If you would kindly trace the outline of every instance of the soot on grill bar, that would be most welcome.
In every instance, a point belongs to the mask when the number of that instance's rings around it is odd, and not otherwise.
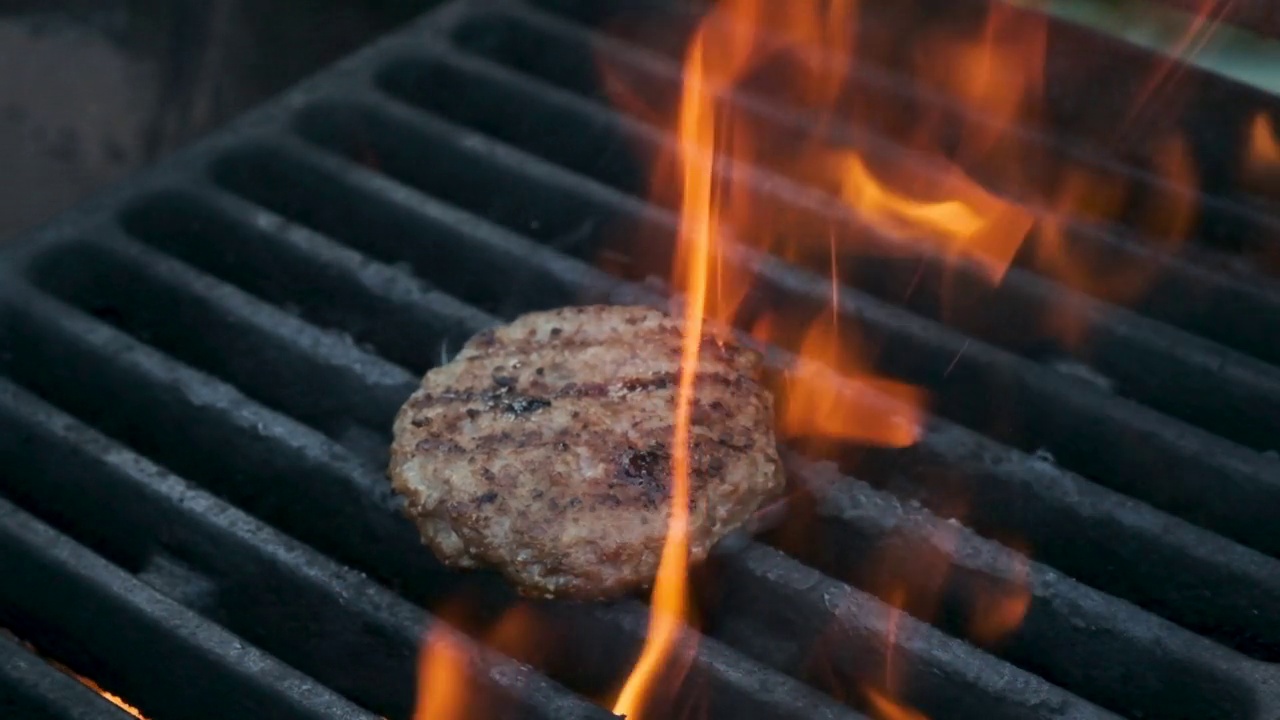
[[[1271,17],[1260,2],[1010,2],[453,0],[21,240],[0,247],[0,621],[0,715],[45,718],[833,718],[914,719],[1280,718],[1280,239],[1280,143]],[[415,463],[409,500],[398,468]]]

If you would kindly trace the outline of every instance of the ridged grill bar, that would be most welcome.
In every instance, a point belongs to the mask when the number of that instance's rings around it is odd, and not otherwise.
[[[545,642],[536,657],[507,657],[428,612],[463,597],[480,617],[495,619],[516,598],[488,573],[456,573],[437,563],[402,516],[384,475],[391,418],[426,369],[444,361],[474,332],[530,310],[593,302],[666,304],[665,287],[645,276],[671,259],[676,216],[646,201],[633,155],[671,148],[669,135],[610,110],[583,63],[601,55],[656,91],[673,92],[680,68],[668,50],[602,36],[574,18],[575,4],[496,0],[451,3],[18,245],[0,266],[0,578],[0,625],[129,701],[150,717],[408,718],[413,706],[417,649],[425,631],[452,633],[469,651],[474,717],[611,718],[595,701],[616,689],[643,642],[648,612],[643,602],[536,606]],[[1161,273],[1150,293],[1128,310],[1058,283],[1028,253],[994,292],[958,271],[983,304],[942,314],[941,259],[909,246],[910,258],[848,262],[837,312],[879,350],[878,369],[928,388],[935,412],[917,446],[816,458],[785,450],[789,478],[813,496],[807,534],[770,533],[700,569],[694,582],[706,619],[680,700],[710,717],[855,718],[867,710],[859,689],[882,686],[889,661],[901,672],[900,696],[933,718],[1280,718],[1280,541],[1272,508],[1280,507],[1280,345],[1280,286],[1259,274],[1236,275],[1207,242],[1178,257],[1157,254],[1128,230],[1078,227],[1070,243],[1095,257],[1150,257]],[[121,717],[119,709],[0,633],[0,701],[46,718]],[[831,297],[825,272],[743,249],[729,259],[754,271],[764,304],[819,308]],[[763,168],[740,168],[763,198],[866,236],[855,215]],[[1025,621],[1008,637],[981,647],[967,627],[981,594],[1025,587],[1032,597]],[[1039,321],[1060,306],[1077,309],[1097,333],[1088,355],[1051,343]],[[735,100],[793,132],[804,118],[764,97]],[[1255,229],[1280,225],[1212,198],[1207,202]],[[902,152],[874,128],[848,128],[878,153]],[[1102,384],[1057,370],[1059,357],[1088,363]],[[913,92],[866,68],[854,81],[900,93]],[[794,361],[791,347],[765,347],[774,374]],[[629,256],[612,241],[625,234],[654,257]],[[900,588],[928,605],[891,607]],[[1072,156],[1106,162],[1081,143]],[[929,587],[928,568],[946,579]]]

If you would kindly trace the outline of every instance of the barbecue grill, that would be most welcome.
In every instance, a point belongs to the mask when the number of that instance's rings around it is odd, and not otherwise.
[[[598,2],[457,0],[349,58],[196,145],[7,248],[0,266],[0,646],[0,704],[9,717],[126,718],[128,714],[48,661],[53,660],[120,697],[147,717],[400,718],[412,714],[417,647],[429,627],[466,647],[473,717],[611,718],[597,703],[625,676],[647,632],[644,602],[536,605],[537,651],[487,647],[483,628],[516,600],[488,573],[456,573],[437,564],[399,512],[384,475],[391,417],[422,375],[479,330],[526,311],[590,302],[667,304],[664,287],[645,277],[669,263],[676,215],[644,199],[642,159],[674,142],[662,130],[614,111],[600,90],[599,61],[658,95],[679,89],[679,48],[695,17],[684,7],[650,8],[663,37],[597,31]],[[977,278],[923,249],[849,263],[837,307],[878,350],[879,368],[930,390],[934,414],[914,447],[819,456],[798,447],[783,453],[793,482],[808,491],[783,524],[713,559],[695,578],[704,621],[670,717],[853,718],[871,712],[856,688],[880,686],[892,661],[902,701],[933,718],[1280,718],[1280,458],[1280,288],[1268,274],[1264,251],[1277,242],[1280,217],[1233,182],[1245,118],[1278,105],[1267,92],[1187,66],[1178,68],[1201,99],[1147,122],[1185,127],[1206,178],[1203,193],[1156,178],[1098,131],[1126,105],[1124,92],[1055,98],[1052,131],[1026,129],[1021,141],[1131,178],[1149,198],[1193,196],[1199,208],[1197,243],[1168,254],[1126,225],[1071,224],[1068,245],[1100,262],[1142,262],[1157,272],[1136,302],[1067,288],[1026,252],[979,306],[943,303],[942,282],[977,287]],[[762,302],[817,308],[831,296],[824,271],[746,250],[734,259],[755,269]],[[1135,74],[1169,59],[1055,19],[1050,27],[1055,57],[1108,57]],[[978,643],[965,620],[979,597],[1018,587],[1031,595],[1024,621],[999,641]],[[859,67],[851,81],[873,97],[961,113],[883,68]],[[754,169],[759,187],[812,217],[839,214],[818,192]],[[1056,344],[1040,322],[1050,307],[1068,307],[1090,322],[1089,344]],[[807,118],[766,95],[746,93],[735,102],[784,133]],[[890,127],[839,127],[868,152],[905,155]],[[894,589],[923,587],[945,567],[946,581],[925,606],[896,611]],[[467,617],[438,619],[427,611],[462,602]],[[786,366],[794,347],[766,347],[773,368]]]

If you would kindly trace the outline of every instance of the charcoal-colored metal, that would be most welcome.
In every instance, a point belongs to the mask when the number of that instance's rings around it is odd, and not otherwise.
[[[602,36],[580,22],[594,3],[464,0],[447,5],[10,249],[0,266],[0,576],[26,581],[0,585],[0,622],[111,686],[153,717],[407,717],[412,707],[417,649],[424,632],[443,632],[469,650],[474,715],[582,718],[610,716],[593,702],[614,691],[642,644],[648,615],[644,603],[521,605],[538,617],[537,643],[484,649],[487,625],[514,606],[511,591],[492,574],[450,572],[424,550],[383,477],[391,417],[424,370],[445,360],[474,332],[531,309],[590,302],[667,303],[661,283],[639,282],[671,258],[676,216],[648,202],[633,151],[670,149],[664,130],[618,115],[600,98],[589,49],[669,93],[679,73],[670,52]],[[785,452],[794,489],[786,518],[761,517],[762,537],[724,547],[695,577],[705,620],[675,704],[715,717],[852,718],[886,692],[936,718],[1280,718],[1280,538],[1270,517],[1280,498],[1280,460],[1265,452],[1280,429],[1280,290],[1272,280],[1220,270],[1221,250],[1199,245],[1182,258],[1159,254],[1127,230],[1075,227],[1070,242],[1088,251],[1149,258],[1163,271],[1151,294],[1129,310],[1062,285],[1025,257],[981,306],[940,313],[940,259],[914,246],[911,265],[873,260],[844,274],[839,315],[881,348],[880,369],[926,386],[936,413],[913,448],[836,453],[820,464],[798,447]],[[761,302],[819,308],[831,294],[823,271],[743,250],[729,258],[758,274]],[[1037,319],[1050,307],[1073,307],[1092,321],[1099,340],[1073,371],[1040,350]],[[741,169],[762,195],[877,244],[845,209],[764,169]],[[89,690],[28,663],[0,670],[0,699],[19,686],[28,705],[63,712]],[[792,133],[804,118],[764,97],[734,100]],[[641,238],[654,258],[617,256],[617,234]],[[873,128],[849,129],[877,153],[901,152]],[[996,602],[1026,611],[995,634],[978,621],[1004,612]],[[790,347],[764,347],[775,376],[794,367]],[[873,68],[860,68],[854,81],[907,93]],[[459,603],[486,622],[451,615]],[[0,637],[0,656],[24,656]],[[1264,214],[1251,227],[1280,227]]]

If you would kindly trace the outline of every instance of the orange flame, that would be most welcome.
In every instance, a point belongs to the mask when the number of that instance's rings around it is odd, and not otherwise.
[[[147,720],[141,712],[118,696],[103,689],[95,682],[88,678],[75,673],[66,668],[59,665],[60,669],[69,674],[83,684],[96,692],[104,698],[131,716],[140,720]]]
[[[1198,210],[1191,192],[1148,197],[1146,203],[1136,202],[1133,188],[1114,178],[1081,169],[1070,169],[1065,174],[1053,203],[1053,211],[1043,219],[1033,259],[1037,268],[1072,287],[1119,304],[1128,304],[1138,300],[1157,277],[1155,265],[1143,262],[1105,263],[1074,251],[1067,234],[1067,218],[1074,217],[1105,221],[1117,218],[1129,207],[1131,225],[1142,231],[1146,238],[1172,252],[1190,237]],[[1186,139],[1181,134],[1171,134],[1151,143],[1150,164],[1153,173],[1174,185],[1189,189],[1195,186],[1197,169]],[[1089,326],[1076,307],[1064,305],[1052,308],[1048,323],[1064,341],[1075,344],[1081,342]]]
[[[447,720],[464,718],[468,694],[467,686],[470,676],[468,672],[469,656],[460,635],[455,631],[433,627],[421,645],[418,667],[418,679],[413,720]]]
[[[667,533],[651,599],[650,624],[639,659],[620,692],[612,711],[633,720],[638,718],[662,666],[673,651],[688,613],[687,582],[689,495],[689,456],[691,409],[700,350],[713,236],[719,232],[712,190],[713,178],[709,167],[692,159],[684,163],[682,212],[677,267],[684,269],[685,306],[680,379],[677,396],[672,451],[672,483],[671,508]],[[688,52],[686,84],[679,119],[679,137],[697,149],[714,147],[715,94],[703,90],[703,39],[696,36]]]
[[[471,685],[469,640],[462,632],[437,619],[425,636],[419,651],[414,720],[462,720],[471,716],[469,706],[475,690]],[[482,633],[484,644],[508,656],[520,657],[528,647],[538,644],[534,634],[538,624],[530,607],[525,604],[518,604],[507,610],[491,627]],[[437,617],[453,620],[455,607],[438,613]]]
[[[1009,636],[1022,625],[1031,606],[1032,596],[1030,584],[1030,560],[1025,548],[1015,554],[1011,580],[993,586],[975,589],[967,632],[970,639],[978,645],[992,646]]]
[[[869,375],[847,351],[834,324],[818,322],[811,325],[800,345],[798,355],[802,360],[785,376],[782,400],[779,404],[778,430],[783,439],[806,438],[848,441],[883,447],[908,447],[919,439],[924,413],[925,393],[915,386]],[[758,326],[753,335],[767,340],[768,326]]]
[[[871,711],[878,720],[929,720],[927,716],[905,705],[898,703],[886,695],[874,690],[867,690],[867,697]]]
[[[858,6],[851,1],[780,3],[763,0],[722,0],[702,19],[686,51],[676,126],[678,141],[673,158],[659,159],[657,166],[675,177],[653,173],[657,197],[678,187],[679,224],[673,283],[683,295],[684,335],[674,424],[672,498],[668,531],[653,592],[650,625],[640,657],[618,696],[613,711],[635,719],[652,699],[657,681],[672,682],[668,666],[690,611],[687,593],[690,418],[704,321],[717,328],[731,326],[754,280],[732,253],[733,243],[785,255],[796,249],[783,242],[793,215],[743,178],[742,167],[783,165],[793,175],[831,187],[859,221],[881,234],[930,243],[951,256],[973,262],[992,282],[999,282],[1034,222],[1033,214],[983,188],[956,165],[943,160],[942,172],[920,177],[880,174],[863,155],[827,143],[821,130],[836,111],[853,52]],[[788,438],[816,438],[894,447],[908,446],[919,438],[925,397],[921,390],[891,379],[875,377],[859,354],[854,332],[839,327],[837,256],[860,245],[856,237],[831,237],[833,322],[812,321],[799,340],[799,362],[787,376],[779,411],[779,433]],[[724,98],[766,68],[782,79],[790,100],[816,113],[815,132],[782,161],[770,138]],[[971,56],[984,70],[980,77],[967,77],[960,93],[990,103],[1004,122],[1012,122],[1022,99],[997,87],[1008,80],[1001,56]],[[976,156],[1000,135],[975,130],[968,144]],[[622,91],[616,101],[625,109],[642,104]],[[771,335],[775,329],[757,324],[753,335]],[[993,24],[1004,39],[1018,34]],[[1017,83],[1029,86],[1030,72]]]
[[[1273,177],[1280,164],[1280,146],[1273,120],[1266,112],[1258,112],[1250,122],[1248,146],[1245,161],[1245,180],[1255,192],[1264,192],[1269,189],[1267,179]]]

